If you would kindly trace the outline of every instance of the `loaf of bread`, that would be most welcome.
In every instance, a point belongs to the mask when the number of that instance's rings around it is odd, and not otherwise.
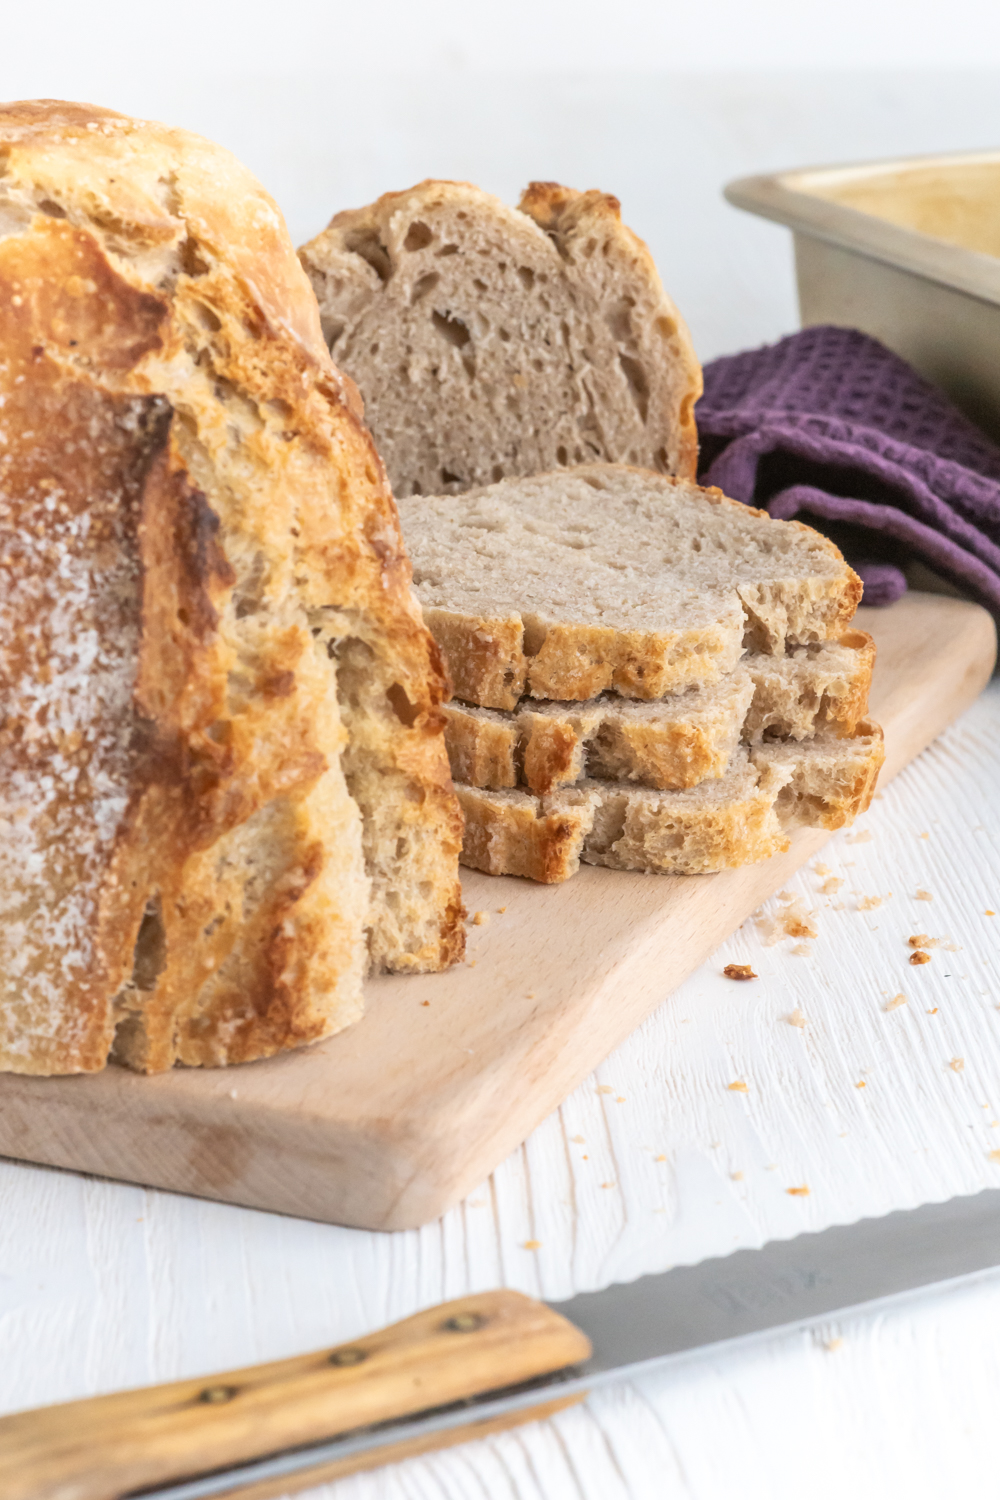
[[[554,702],[525,698],[513,712],[483,708],[454,701],[444,708],[449,759],[455,780],[477,787],[499,789],[521,785],[540,795],[589,775],[604,779],[634,781],[659,789],[683,789],[724,774],[739,738],[753,744],[778,739],[803,740],[823,731],[850,736],[866,711],[875,644],[866,633],[851,629],[838,641],[791,649],[785,658],[749,654],[729,676],[708,687],[694,687],[652,702],[629,700],[608,692],[586,703]]]
[[[437,969],[461,955],[464,926],[456,866],[462,831],[441,735],[445,683],[437,650],[419,618],[393,500],[352,385],[331,366],[314,299],[274,203],[228,153],[188,134],[85,106],[39,102],[0,109],[0,505],[3,509],[0,594],[0,1068],[42,1074],[100,1069],[110,1054],[143,1071],[263,1057],[334,1032],[360,1015],[362,977],[369,967]]]
[[[324,332],[336,363],[356,381],[396,496],[454,493],[501,479],[596,461],[624,462],[694,479],[697,453],[694,405],[701,392],[701,372],[683,321],[667,296],[646,246],[622,224],[617,200],[599,192],[578,193],[552,183],[532,183],[515,210],[467,183],[426,181],[405,192],[388,194],[364,209],[340,213],[299,253],[319,300]]]
[[[801,826],[837,829],[868,808],[885,754],[880,729],[863,720],[854,736],[844,737],[825,730],[812,741],[775,743],[737,749],[724,776],[681,791],[663,791],[627,783],[586,779],[539,798],[521,789],[491,790],[455,784],[466,822],[463,863],[493,874],[519,875],[548,884],[566,880],[585,862],[622,870],[684,875],[709,873],[762,861],[787,847],[789,830]]]
[[[626,697],[653,700],[693,685],[711,684],[732,671],[745,649],[781,657],[787,647],[837,639],[848,625],[861,598],[861,582],[830,541],[800,523],[780,521],[691,483],[620,465],[595,465],[504,482],[462,495],[401,500],[400,513],[425,618],[441,649],[458,698],[480,706],[513,709],[523,696],[588,701],[609,688]]]

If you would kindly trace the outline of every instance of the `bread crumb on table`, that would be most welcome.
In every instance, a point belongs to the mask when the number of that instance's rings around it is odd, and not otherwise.
[[[730,980],[739,981],[756,980],[759,976],[752,970],[751,965],[727,964],[722,971],[724,976]]]
[[[918,949],[929,949],[938,946],[938,939],[933,939],[927,934],[913,934],[907,940],[908,944],[911,948]]]
[[[665,1162],[669,1158],[664,1154],[660,1154],[653,1159],[657,1162]]]
[[[989,916],[995,916],[995,911],[991,909],[985,909],[984,915]]]
[[[606,1182],[602,1182],[600,1185],[602,1189],[611,1189],[615,1187],[616,1183],[612,1181],[608,1181]]]
[[[987,1159],[997,1164],[1000,1164],[1000,1149],[992,1149],[987,1154]]]
[[[928,891],[918,887],[914,899],[929,902],[934,900],[933,895]]]
[[[840,1337],[835,1337],[825,1341],[823,1348],[828,1352],[835,1352],[843,1346],[844,1340]]]
[[[954,1072],[959,1073],[964,1070],[965,1062],[964,1058],[959,1057],[955,1057],[950,1060],[948,1067]]]
[[[931,962],[931,954],[922,950],[912,952],[909,958],[909,965],[916,966]]]
[[[867,1087],[865,1080],[861,1080],[855,1083],[855,1088],[860,1089]]]
[[[821,878],[830,875],[830,867],[823,863],[818,862],[813,867],[814,873]]]
[[[859,899],[856,909],[860,912],[876,909],[881,906],[883,898],[879,896],[870,896]]]
[[[844,841],[848,844],[857,844],[871,842],[873,836],[870,830],[864,829],[855,834],[848,835]]]
[[[744,1093],[748,1092],[748,1086],[744,1081],[738,1080],[727,1085],[727,1091],[741,1092]]]
[[[736,1181],[740,1181],[744,1180],[744,1172],[740,1170],[730,1173],[731,1180]]]
[[[534,1251],[542,1247],[542,1242],[535,1239],[530,1239],[523,1242],[523,1249]]]
[[[570,1138],[571,1142],[578,1144],[585,1144],[585,1138],[581,1135],[578,1134]]]
[[[786,1193],[791,1196],[805,1196],[809,1195],[811,1189],[806,1185],[792,1187],[786,1188]]]
[[[831,876],[825,880],[820,888],[821,894],[828,895],[834,895],[845,885],[842,877]]]
[[[790,955],[805,958],[811,956],[812,950],[808,943],[803,942],[797,944],[789,950]]]
[[[907,1003],[907,997],[904,992],[900,992],[887,1002],[883,1009],[886,1013],[892,1011],[901,1007]]]
[[[802,1029],[806,1026],[806,1017],[800,1008],[796,1007],[785,1019],[789,1025]]]

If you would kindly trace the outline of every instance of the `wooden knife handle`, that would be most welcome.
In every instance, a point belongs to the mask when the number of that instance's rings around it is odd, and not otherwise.
[[[514,1291],[494,1291],[444,1304],[347,1344],[308,1355],[202,1378],[137,1389],[0,1417],[0,1495],[5,1500],[111,1500],[328,1439],[357,1428],[401,1418],[548,1374],[585,1360],[591,1352],[587,1337],[544,1304]],[[559,1398],[498,1422],[477,1424],[319,1466],[272,1484],[255,1484],[231,1491],[232,1500],[258,1500],[476,1436],[516,1421],[534,1420],[572,1402]]]

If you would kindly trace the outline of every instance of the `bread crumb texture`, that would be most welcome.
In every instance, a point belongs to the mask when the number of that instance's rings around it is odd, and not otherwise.
[[[447,688],[437,652],[415,606],[394,505],[352,387],[332,366],[311,292],[275,204],[230,154],[192,135],[86,106],[41,101],[0,108],[0,506],[2,510],[0,801],[0,1068],[31,1073],[95,1071],[113,1055],[138,1070],[244,1061],[315,1040],[358,1019],[367,968],[436,969],[460,956],[464,930],[457,866],[462,820],[450,787],[439,706]]]
[[[686,327],[663,287],[647,247],[622,222],[617,199],[597,191],[577,192],[553,183],[532,183],[514,209],[467,183],[428,181],[389,195],[364,208],[340,213],[299,253],[319,300],[324,332],[335,361],[358,383],[373,432],[397,496],[455,493],[500,479],[605,459],[694,478],[698,450],[693,408],[702,388],[701,373]]]

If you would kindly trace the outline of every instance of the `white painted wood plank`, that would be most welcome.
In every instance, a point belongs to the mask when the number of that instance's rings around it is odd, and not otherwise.
[[[818,893],[823,877],[806,869],[789,886],[818,911],[810,957],[792,956],[790,941],[768,949],[748,922],[462,1205],[423,1230],[381,1235],[309,1223],[13,1163],[0,1167],[0,1410],[280,1356],[360,1332],[444,1297],[500,1283],[553,1297],[780,1236],[1000,1183],[1000,992],[1000,682],[963,719],[890,786],[858,826],[827,844],[821,861],[846,882],[836,897]],[[778,1497],[992,1492],[1000,1449],[994,1404],[999,1375],[1000,1276],[872,1319],[832,1320],[827,1335],[839,1348],[802,1334],[603,1394],[555,1421],[340,1484],[336,1500],[465,1500],[465,1496],[558,1497]],[[909,967],[906,937],[920,931],[954,942],[920,969]],[[725,962],[751,962],[761,980],[740,986],[720,977]],[[885,1001],[902,989],[909,1003],[886,1014]],[[808,1018],[802,1030],[784,1020],[796,1008]],[[726,1089],[736,1078],[748,1082],[745,1096]]]

